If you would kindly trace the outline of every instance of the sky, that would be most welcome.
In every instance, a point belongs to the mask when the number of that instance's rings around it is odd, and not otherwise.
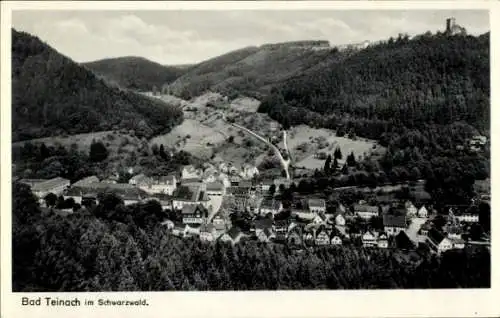
[[[124,56],[140,56],[165,65],[190,64],[199,62],[244,47],[279,42],[298,40],[328,40],[333,45],[382,40],[405,32],[411,36],[429,31],[434,32],[444,30],[446,17],[455,17],[457,23],[466,28],[469,34],[477,35],[489,31],[489,11],[453,10],[435,10],[386,11],[334,10],[306,11],[291,10],[285,11],[259,10],[195,11],[191,10],[159,11],[14,11],[12,15],[12,26],[19,31],[24,31],[37,36],[63,54],[78,62],[85,62],[108,58]]]

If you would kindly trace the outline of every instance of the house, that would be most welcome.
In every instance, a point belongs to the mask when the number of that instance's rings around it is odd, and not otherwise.
[[[96,183],[91,183],[77,187],[72,187],[64,193],[65,198],[71,197],[76,201],[83,205],[87,203],[94,202],[98,204],[97,196],[101,193],[111,193],[122,199],[125,205],[129,205],[141,202],[149,197],[147,193],[141,189],[133,185],[124,183],[109,184],[107,183],[100,182]]]
[[[308,202],[308,207],[310,212],[318,214],[319,213],[326,213],[326,203],[324,199],[309,199]]]
[[[402,231],[405,231],[407,227],[406,220],[406,216],[402,215],[395,215],[385,214],[387,215],[383,215],[383,219],[384,231],[390,236],[394,236],[398,234]]]
[[[223,184],[219,182],[211,182],[213,183],[208,183],[206,186],[206,192],[209,197],[214,196],[221,196],[225,195],[225,188]]]
[[[175,175],[169,175],[165,176],[161,176],[157,178],[152,178],[152,181],[148,189],[143,189],[149,193],[163,193],[168,195],[172,195],[176,189],[177,187],[177,179]]]
[[[330,243],[330,233],[325,229],[319,229],[316,233],[315,243],[319,246],[329,245]]]
[[[303,239],[300,228],[296,227],[289,231],[286,237],[287,242],[289,245],[298,246],[303,245]]]
[[[364,204],[355,204],[353,208],[355,215],[356,215],[364,219],[369,219],[371,218],[379,215],[379,209],[377,206],[373,206]]]
[[[428,222],[426,222],[420,226],[419,234],[422,235],[427,236],[428,233],[429,235],[429,230],[432,229],[432,225]]]
[[[201,225],[200,230],[200,240],[210,242],[215,240],[217,231],[216,230],[215,226],[212,224],[205,224],[205,223]]]
[[[274,180],[272,179],[263,179],[260,184],[260,188],[262,192],[266,192],[270,190],[271,186],[274,185]]]
[[[455,238],[454,239],[450,239],[451,243],[452,243],[453,249],[464,249],[465,247],[465,241],[463,239],[459,239]]]
[[[198,178],[194,177],[196,178],[183,178],[180,180],[180,184],[186,186],[200,186],[200,188],[203,184],[203,183],[202,179]]]
[[[225,188],[227,188],[231,186],[231,183],[228,175],[223,173],[221,173],[216,177],[216,181],[222,182],[223,183]]]
[[[429,215],[429,213],[426,207],[424,206],[426,205],[422,205],[419,210],[418,209],[417,216],[420,218],[427,218]]]
[[[362,236],[362,243],[363,247],[372,247],[377,246],[377,239],[376,235],[372,232],[370,231],[366,231]]]
[[[321,215],[315,215],[312,221],[313,224],[322,225],[326,224],[326,220],[327,220],[325,215],[323,214],[319,214]]]
[[[261,204],[259,210],[260,215],[264,215],[264,216],[270,213],[274,215],[282,211],[283,207],[282,202],[273,198],[274,199],[264,199]]]
[[[149,197],[148,199],[154,200],[158,202],[159,202],[162,207],[163,210],[170,209],[168,210],[172,209],[172,201],[170,196],[166,194],[160,193],[156,194],[154,194]]]
[[[185,224],[175,224],[173,230],[172,228],[172,233],[173,235],[183,237],[185,232],[186,226]]]
[[[256,232],[257,239],[261,242],[266,243],[272,241],[276,236],[275,232],[271,229],[273,228],[264,228],[258,235]]]
[[[275,220],[274,222],[276,234],[286,234],[288,231],[290,224],[290,220],[286,219],[284,220]]]
[[[184,224],[200,224],[204,223],[208,216],[208,211],[205,207],[200,204],[196,205],[184,205],[182,209],[182,219]]]
[[[67,179],[59,177],[49,179],[21,179],[20,182],[30,186],[33,193],[36,196],[40,199],[44,199],[47,194],[52,193],[58,196],[62,195],[65,190],[70,186],[70,181]]]
[[[330,240],[330,244],[333,245],[342,245],[342,240],[340,236],[338,235],[332,235]]]
[[[346,220],[344,216],[344,213],[340,212],[338,212],[334,214],[334,221],[335,225],[340,226],[345,226],[346,224]]]
[[[230,180],[231,186],[235,186],[235,187],[239,186],[239,184],[241,180],[242,179],[238,176],[231,176],[229,180]]]
[[[411,201],[406,201],[405,203],[406,215],[409,217],[413,217],[417,216],[418,209],[417,211],[417,209]]]
[[[305,244],[310,246],[314,244],[315,243],[315,239],[314,234],[312,231],[304,231],[303,234],[303,241]]]
[[[229,222],[227,221],[226,220],[221,213],[217,213],[212,219],[212,224],[213,224],[217,235],[223,234],[225,232],[229,229]]]
[[[377,247],[382,248],[388,248],[388,238],[387,234],[383,233],[381,233],[378,235],[377,242]]]
[[[97,183],[101,181],[95,176],[90,176],[79,180],[71,185],[73,187],[84,186],[93,183]]]
[[[186,179],[195,178],[199,179],[201,178],[203,173],[202,169],[197,169],[192,165],[186,165],[188,166],[184,166],[181,172],[181,179]]]
[[[413,249],[415,246],[414,244],[408,236],[405,231],[401,231],[400,233],[395,236],[395,242],[396,246],[398,249],[407,250]]]
[[[141,174],[136,175],[131,178],[130,178],[128,183],[132,185],[138,186],[142,184],[143,185],[147,184],[150,180],[150,178],[146,176],[147,175],[141,173]]]
[[[460,222],[471,223],[478,223],[479,221],[479,215],[474,213],[462,213],[464,214],[455,215],[456,219]]]
[[[433,228],[429,230],[426,241],[430,248],[435,252],[439,254],[453,248],[453,243],[449,239],[445,237],[443,233],[434,228]]]
[[[452,239],[462,239],[462,232],[463,232],[460,226],[454,225],[456,226],[451,225],[447,225],[445,230],[447,235],[446,234],[447,238]]]
[[[244,188],[236,186],[232,186],[226,189],[227,196],[228,195],[229,195],[237,197],[248,197],[250,194],[250,188]]]
[[[239,243],[239,242],[243,236],[243,234],[239,228],[237,227],[233,227],[230,229],[219,238],[221,241],[225,242],[229,242],[234,245],[235,244]]]
[[[255,233],[258,238],[265,229],[269,229],[274,231],[273,226],[273,222],[271,219],[265,218],[263,219],[259,219],[254,221],[253,227],[255,228]]]
[[[208,208],[209,199],[205,191],[202,191],[202,188],[198,186],[181,186],[178,190],[177,194],[174,194],[174,197],[172,199],[172,208],[177,210],[181,210],[185,205],[196,205],[200,204],[207,208]]]

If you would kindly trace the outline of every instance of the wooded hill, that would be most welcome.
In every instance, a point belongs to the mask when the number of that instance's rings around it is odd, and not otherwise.
[[[402,36],[368,48],[347,56],[343,51],[332,54],[320,64],[298,75],[275,88],[272,94],[263,101],[261,111],[266,112],[276,119],[293,125],[303,123],[312,124],[335,129],[341,127],[355,128],[357,134],[376,139],[392,125],[402,126],[412,129],[428,124],[449,124],[459,121],[463,121],[481,130],[489,130],[490,86],[489,33],[477,37],[471,36],[451,36],[427,33],[412,39]]]
[[[36,37],[24,32],[19,32],[12,29],[12,140],[14,141],[65,134],[72,134],[115,129],[124,129],[135,130],[137,135],[147,137],[157,134],[168,132],[173,126],[182,122],[182,112],[169,106],[160,100],[155,100],[112,87],[87,69],[64,56]]]
[[[105,59],[82,64],[96,74],[101,76],[109,82],[114,83],[124,88],[141,91],[152,91],[156,89],[160,90],[164,85],[172,82],[187,70],[180,67],[170,66],[164,66],[160,64],[141,57],[124,57]]]
[[[317,64],[330,54],[330,49],[315,50],[311,48],[318,44],[312,40],[310,46],[304,44],[300,46],[294,42],[289,45],[285,43],[273,45],[264,45],[260,47],[250,47],[228,53],[201,63],[191,68],[183,75],[173,82],[170,86],[173,93],[186,99],[197,96],[208,90],[220,92],[231,97],[241,94],[260,98],[269,92],[271,87],[292,77]]]

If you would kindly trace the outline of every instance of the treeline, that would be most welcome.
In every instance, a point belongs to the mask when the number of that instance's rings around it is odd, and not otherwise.
[[[297,252],[283,245],[261,245],[252,241],[246,241],[234,247],[221,243],[207,244],[195,239],[180,239],[170,235],[159,223],[164,215],[159,204],[151,203],[127,207],[115,198],[103,199],[99,206],[64,217],[39,208],[28,187],[15,183],[13,189],[13,290],[26,292],[97,291],[234,290],[321,289],[460,288],[490,287],[490,253],[486,250],[468,250],[447,252],[440,258],[428,256],[405,260],[389,250],[353,248],[322,248]]]
[[[168,132],[174,126],[182,122],[183,118],[181,110],[169,106],[162,101],[150,99],[133,93],[109,86],[90,71],[62,55],[36,37],[12,29],[12,140],[16,141],[56,135],[84,133],[102,130],[133,129],[137,135],[147,137]]]
[[[48,179],[58,177],[68,178],[72,183],[88,176],[94,175],[101,179],[107,178],[111,175],[119,174],[118,182],[126,184],[132,176],[126,168],[139,166],[142,172],[151,175],[160,176],[179,171],[182,166],[195,163],[190,154],[184,151],[172,151],[164,149],[163,145],[150,147],[146,145],[136,152],[131,152],[120,164],[123,168],[118,170],[108,158],[109,152],[102,141],[93,141],[89,151],[82,151],[74,144],[68,148],[61,146],[48,146],[43,143],[38,144],[26,143],[21,147],[12,147],[12,159],[15,164],[14,175],[21,178]]]

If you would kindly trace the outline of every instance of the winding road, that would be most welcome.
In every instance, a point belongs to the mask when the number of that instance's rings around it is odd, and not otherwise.
[[[267,144],[274,151],[280,162],[281,167],[285,172],[287,181],[291,179],[290,178],[289,167],[291,162],[290,159],[291,158],[290,153],[288,149],[286,140],[287,136],[286,130],[283,130],[283,141],[285,150],[288,158],[285,160],[279,148],[273,144],[267,139],[263,137],[251,130],[238,124],[229,122],[225,117],[225,115],[222,116],[223,121],[224,121],[235,127],[244,131],[263,142]]]

